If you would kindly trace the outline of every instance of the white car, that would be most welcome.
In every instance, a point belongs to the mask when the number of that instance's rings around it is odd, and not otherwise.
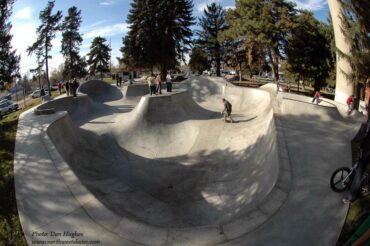
[[[4,115],[13,111],[19,110],[18,109],[18,104],[10,100],[5,99],[0,101],[0,109],[1,115]]]
[[[41,91],[40,90],[37,90],[33,91],[33,93],[31,95],[32,98],[37,98],[41,96]]]

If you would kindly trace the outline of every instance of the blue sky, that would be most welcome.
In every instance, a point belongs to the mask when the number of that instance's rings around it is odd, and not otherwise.
[[[67,12],[68,8],[74,5],[81,11],[83,20],[80,31],[83,35],[84,41],[80,48],[82,56],[88,53],[91,42],[94,37],[99,36],[105,37],[111,43],[112,51],[112,63],[117,64],[115,57],[121,56],[119,49],[122,45],[122,37],[127,33],[128,27],[126,21],[131,1],[127,0],[56,0],[56,4],[54,10],[62,10],[64,16]],[[12,42],[14,47],[21,56],[21,74],[27,73],[31,69],[36,67],[35,57],[27,55],[26,50],[36,39],[36,29],[40,23],[38,18],[40,11],[44,9],[47,4],[47,0],[16,0],[13,9],[13,14],[11,18],[13,26],[12,30],[13,38]],[[311,10],[319,20],[326,21],[329,10],[326,0],[293,0],[298,7]],[[217,2],[221,4],[226,8],[232,8],[235,4],[235,0],[193,0],[194,6],[194,16],[200,16],[205,6],[212,2]],[[60,46],[61,36],[59,33],[53,41],[52,59],[50,61],[51,70],[55,69],[63,62],[63,58],[60,52]]]

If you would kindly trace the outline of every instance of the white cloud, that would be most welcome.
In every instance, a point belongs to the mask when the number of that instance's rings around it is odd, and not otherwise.
[[[14,19],[17,20],[31,20],[32,18],[32,9],[30,7],[26,7],[18,11],[14,14]]]
[[[98,26],[99,26],[106,22],[106,20],[102,20],[95,22],[86,26],[83,26],[81,29],[82,32],[87,32],[97,27]]]
[[[127,33],[129,25],[126,23],[117,23],[119,24],[115,24],[107,26],[102,27],[88,32],[83,35],[83,37],[87,39],[94,38],[98,36],[105,37],[114,36],[118,34],[120,34]]]
[[[100,5],[107,6],[113,5],[117,2],[114,0],[106,0],[101,2],[100,1]]]
[[[327,0],[292,0],[292,2],[296,3],[298,8],[301,9],[305,9],[313,11],[315,11],[323,9],[327,4]]]
[[[229,9],[235,9],[237,7],[233,6],[224,6],[224,9],[228,10]]]
[[[212,3],[218,3],[221,1],[219,0],[208,0],[201,2],[197,4],[196,3],[195,10],[198,12],[203,12],[204,10],[207,6],[208,5]]]

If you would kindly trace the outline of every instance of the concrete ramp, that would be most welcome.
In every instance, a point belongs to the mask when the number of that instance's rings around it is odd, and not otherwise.
[[[20,220],[29,245],[34,240],[59,239],[64,240],[63,236],[37,236],[32,232],[51,232],[76,231],[84,234],[78,240],[100,240],[102,245],[269,245],[315,245],[318,241],[324,245],[334,245],[345,217],[347,207],[341,203],[341,196],[331,191],[329,185],[330,174],[338,167],[348,165],[351,160],[349,136],[359,124],[353,119],[343,118],[340,112],[329,100],[319,105],[310,103],[310,98],[291,95],[280,92],[276,95],[272,86],[259,89],[252,89],[236,87],[222,79],[198,76],[174,85],[175,92],[154,96],[147,95],[147,85],[118,88],[96,82],[82,88],[86,95],[75,98],[61,99],[42,105],[40,109],[54,108],[56,113],[47,115],[35,115],[32,110],[21,115],[17,135],[15,163],[15,183]],[[222,98],[229,100],[233,106],[233,117],[236,123],[226,123],[221,120]],[[117,90],[122,92],[123,97],[114,97]],[[96,91],[106,91],[104,97]]]
[[[256,229],[266,222],[283,204],[288,194],[289,179],[281,179],[282,168],[289,165],[279,154],[284,145],[279,143],[269,94],[261,90],[237,88],[220,81],[199,78],[178,85],[183,88],[188,87],[189,91],[180,90],[158,96],[144,95],[131,112],[115,113],[111,108],[122,107],[133,102],[130,97],[134,98],[143,93],[146,86],[128,86],[125,97],[112,102],[106,95],[100,96],[97,91],[116,94],[114,90],[98,82],[91,82],[81,88],[88,96],[58,100],[41,107],[65,111],[46,116],[26,115],[37,120],[41,117],[45,130],[46,148],[65,187],[73,196],[65,201],[75,200],[92,221],[87,223],[101,227],[102,235],[114,235],[134,243],[149,245],[212,245],[227,242]],[[221,113],[223,96],[232,102],[235,124],[223,123]],[[56,227],[61,228],[66,225],[63,216],[54,223]],[[95,108],[98,113],[93,120],[90,116]],[[18,182],[17,189],[28,190]],[[68,206],[62,202],[58,202],[57,207]],[[122,245],[118,240],[108,245]],[[196,87],[201,90],[202,96],[196,92]],[[22,180],[22,175],[17,175],[17,181]],[[77,124],[73,115],[79,115]],[[21,144],[16,149],[23,149]],[[58,107],[58,102],[64,105]]]
[[[75,127],[67,115],[54,123],[48,128],[48,135],[62,156],[71,167],[84,185],[91,191],[93,195],[118,216],[127,217],[152,226],[187,228],[191,227],[227,225],[241,216],[245,216],[263,202],[272,190],[277,179],[279,169],[275,129],[270,105],[264,104],[268,112],[255,116],[263,118],[255,122],[251,120],[243,123],[225,125],[215,113],[199,107],[191,98],[186,91],[165,96],[153,97],[145,96],[131,113],[118,118],[119,124],[112,126],[112,133],[101,136]],[[267,149],[269,154],[264,153]]]
[[[103,81],[99,80],[91,80],[86,82],[81,85],[80,86],[78,90],[82,93],[88,95],[92,100],[100,102],[105,102],[119,100],[123,98],[123,96],[121,92],[118,88],[114,87]]]
[[[134,83],[136,84],[128,85],[127,86],[125,96],[126,98],[130,98],[134,97],[134,98],[143,96],[148,94],[149,92],[149,88],[148,84],[144,83]]]
[[[36,108],[36,111],[43,111],[52,110],[53,112],[62,111],[67,111],[72,119],[77,120],[83,118],[87,115],[94,114],[94,112],[98,111],[101,106],[95,103],[88,95],[82,95],[78,97],[65,97],[50,101],[50,102],[42,104]]]

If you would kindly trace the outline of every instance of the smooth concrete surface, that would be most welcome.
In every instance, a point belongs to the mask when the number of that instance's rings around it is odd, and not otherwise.
[[[94,81],[88,82],[79,90],[85,94],[76,98],[66,97],[38,106],[39,110],[53,108],[57,113],[48,115],[36,115],[32,109],[22,114],[19,121],[14,162],[17,203],[23,229],[28,243],[32,246],[32,240],[67,240],[69,236],[49,234],[54,232],[75,231],[83,234],[76,238],[84,240],[99,240],[101,245],[314,245],[318,242],[323,245],[333,245],[340,232],[347,208],[341,202],[341,196],[329,190],[330,173],[337,167],[350,164],[351,158],[349,138],[359,124],[355,119],[344,119],[330,103],[319,106],[307,103],[308,98],[295,98],[285,93],[273,94],[269,88],[251,89],[236,87],[219,78],[193,77],[175,87],[175,92],[150,97],[142,86],[125,86],[120,89]],[[222,108],[221,97],[233,103],[233,117],[236,123],[223,123],[220,113]],[[98,90],[105,91],[100,96]]]

